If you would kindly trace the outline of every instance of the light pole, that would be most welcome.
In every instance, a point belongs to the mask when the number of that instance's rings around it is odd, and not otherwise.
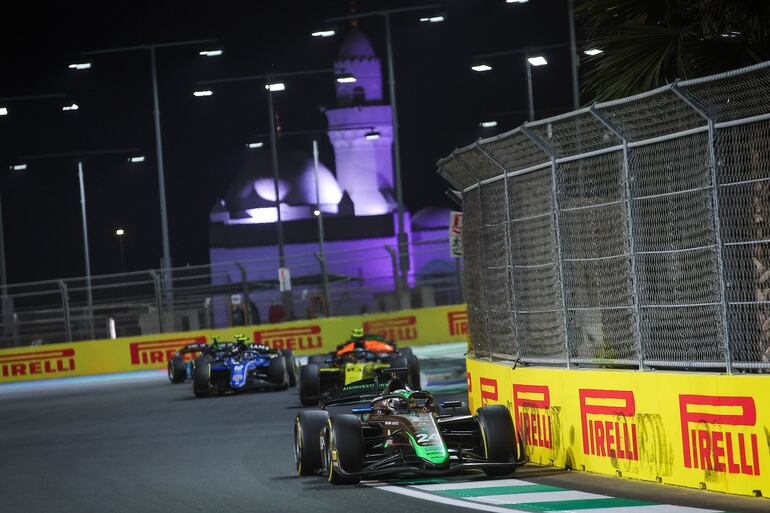
[[[250,82],[255,81],[266,84],[263,86],[267,92],[267,102],[269,121],[271,153],[271,164],[274,186],[274,201],[277,215],[276,234],[279,257],[279,267],[286,268],[283,225],[280,207],[279,169],[273,93],[287,89],[285,83],[278,80],[283,78],[324,74],[335,74],[338,82],[353,82],[356,78],[349,74],[340,73],[336,68],[324,68],[320,69],[292,72],[270,73],[230,78],[199,81],[198,85],[206,85],[241,82]],[[291,319],[293,316],[293,305],[292,292],[289,290],[282,292],[282,305]],[[213,90],[197,90],[192,94],[197,97],[209,97],[213,95]]]
[[[405,292],[408,288],[409,256],[408,247],[408,238],[404,222],[404,211],[399,130],[397,111],[397,103],[396,84],[392,43],[391,15],[402,13],[424,11],[435,11],[442,8],[442,4],[427,4],[410,7],[378,10],[325,19],[325,23],[333,23],[341,21],[356,20],[369,17],[383,17],[385,26],[389,93],[391,105],[391,120],[393,132],[393,153],[395,192],[397,204],[397,217],[398,221],[397,236],[399,257],[401,290]],[[420,22],[432,23],[441,22],[445,20],[443,15],[420,18]],[[312,34],[327,38],[332,30],[326,30]]]
[[[74,158],[77,162],[77,171],[79,187],[79,195],[82,224],[86,291],[87,310],[88,314],[90,338],[95,339],[94,325],[93,302],[91,275],[91,269],[88,230],[86,211],[86,202],[83,166],[84,159],[91,156],[116,155],[116,154],[133,155],[127,160],[130,162],[140,162],[144,160],[136,160],[142,157],[135,156],[139,153],[137,149],[115,149],[113,150],[102,150],[31,155],[20,157],[25,162],[36,160],[42,160],[66,158]]]
[[[157,72],[156,49],[186,46],[199,46],[217,44],[217,39],[201,39],[184,41],[140,45],[83,52],[81,55],[92,56],[139,51],[145,51],[149,52],[152,82],[153,109],[155,144],[158,175],[163,259],[161,268],[163,273],[168,311],[172,311],[173,303],[170,270],[172,266],[169,237],[165,184],[164,161],[162,142]],[[71,63],[69,69],[81,70],[90,69],[93,65],[89,62]],[[218,56],[222,54],[221,48],[199,51],[199,55],[209,57]]]
[[[124,244],[125,231],[122,227],[115,230],[115,234],[119,242],[120,258],[120,266],[121,274],[125,272]]]

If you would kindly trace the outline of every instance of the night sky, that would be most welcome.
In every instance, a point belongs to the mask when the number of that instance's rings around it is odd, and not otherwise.
[[[158,267],[161,250],[157,171],[155,165],[149,54],[145,51],[95,57],[93,69],[77,72],[66,68],[82,51],[181,40],[218,38],[226,53],[220,58],[199,57],[197,46],[158,50],[161,112],[172,257],[174,265],[208,264],[208,214],[216,199],[222,196],[236,170],[228,166],[254,137],[269,130],[264,91],[258,83],[218,86],[211,98],[193,98],[197,80],[331,67],[348,24],[339,23],[337,37],[320,39],[309,36],[327,18],[351,13],[350,0],[176,2],[149,0],[129,2],[4,2],[0,44],[0,97],[65,92],[81,107],[77,112],[62,112],[57,99],[7,104],[11,114],[0,118],[0,179],[9,283],[84,275],[76,164],[70,159],[32,161],[26,173],[10,172],[8,166],[22,155],[138,147],[149,159],[142,165],[130,167],[123,156],[89,158],[84,164],[93,274],[119,272],[120,266],[115,227],[126,228],[126,266],[130,270]],[[521,57],[497,58],[493,72],[478,75],[469,69],[474,54],[568,42],[567,0],[531,0],[526,4],[506,4],[504,0],[450,0],[444,3],[447,19],[444,23],[418,23],[419,14],[407,13],[392,17],[405,201],[412,213],[425,206],[452,206],[444,195],[447,185],[435,172],[435,162],[454,148],[515,127],[527,119],[525,68]],[[284,131],[326,128],[322,107],[335,105],[333,77],[316,76],[285,80],[288,89],[275,95],[277,112]],[[535,108],[539,118],[571,110],[569,52],[565,48],[543,52],[551,64],[534,70]],[[372,42],[386,72],[383,19],[369,17],[358,24]],[[358,0],[357,11],[416,5],[413,1]],[[321,160],[332,168],[334,155],[323,137]],[[495,118],[501,123],[494,129],[479,129],[480,120]],[[309,151],[310,139],[292,138],[291,143]]]

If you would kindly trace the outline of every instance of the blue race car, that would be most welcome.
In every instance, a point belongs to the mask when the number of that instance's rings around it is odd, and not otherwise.
[[[284,354],[269,347],[257,344],[246,344],[240,341],[235,343],[215,343],[210,346],[209,351],[203,354],[195,360],[192,378],[193,390],[195,397],[206,397],[212,394],[220,395],[229,392],[235,393],[252,389],[262,389],[285,390],[291,385],[290,367],[293,371],[293,362],[287,362],[287,357],[293,361],[291,354]]]
[[[186,345],[178,351],[168,362],[168,379],[173,384],[179,384],[192,379],[195,361],[197,357],[208,352],[209,346],[205,343],[192,343]]]

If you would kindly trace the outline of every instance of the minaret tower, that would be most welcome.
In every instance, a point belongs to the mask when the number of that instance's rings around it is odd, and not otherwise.
[[[393,196],[392,131],[390,106],[383,103],[381,67],[369,40],[361,31],[354,27],[347,33],[335,62],[335,69],[355,76],[357,81],[353,83],[337,83],[337,108],[327,110],[326,114],[329,124],[329,138],[335,150],[337,180],[341,189],[347,192],[353,202],[355,215],[379,215],[392,212],[395,207]],[[378,133],[380,138],[365,138],[366,133]]]

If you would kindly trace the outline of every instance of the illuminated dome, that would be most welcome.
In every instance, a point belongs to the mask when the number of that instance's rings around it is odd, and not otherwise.
[[[352,28],[347,32],[338,54],[338,60],[342,61],[346,60],[367,59],[376,58],[374,50],[369,40],[364,33],[356,28]]]
[[[259,150],[250,151],[243,156],[237,166],[239,171],[227,190],[224,199],[225,207],[233,217],[245,217],[249,210],[274,207],[275,195],[270,150],[266,146]],[[314,164],[312,156],[291,146],[279,145],[278,152],[279,198],[281,203],[291,206],[301,206],[316,205],[316,195]],[[328,206],[337,205],[342,198],[342,192],[332,172],[320,162],[318,173],[319,180],[320,204]]]

